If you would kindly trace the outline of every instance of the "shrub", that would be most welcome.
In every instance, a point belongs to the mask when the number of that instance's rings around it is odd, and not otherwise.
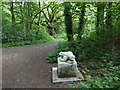
[[[57,45],[55,46],[55,50],[50,54],[48,55],[47,60],[50,60],[50,63],[52,59],[52,62],[56,62],[57,60],[58,53],[61,51],[72,51],[75,56],[76,56],[76,60],[79,61],[91,59],[100,59],[98,58],[105,55],[105,52],[107,52],[107,50],[102,48],[99,43],[98,40],[97,41],[94,37],[91,37],[84,39],[80,41],[63,42],[61,42]]]
[[[70,50],[68,46],[68,42],[60,42],[55,46],[55,50],[53,52],[49,53],[47,57],[47,61],[53,63],[53,62],[57,62],[57,57],[59,56],[59,52],[64,51],[69,51]]]
[[[73,87],[78,88],[119,88],[120,78],[119,74],[120,76],[120,70],[119,72],[120,65],[116,66],[113,66],[113,63],[110,62],[106,64],[109,65],[110,64],[109,68],[105,69],[106,68],[101,68],[99,73],[98,74],[93,76],[93,77],[90,75],[86,75],[86,77],[84,81],[77,83],[77,85],[69,84]]]
[[[57,34],[56,33],[55,38],[56,38],[60,40],[61,41],[67,41],[66,34],[65,32],[61,32]]]

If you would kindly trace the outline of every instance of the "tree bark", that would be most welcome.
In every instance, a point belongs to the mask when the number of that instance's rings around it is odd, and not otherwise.
[[[40,28],[40,22],[41,12],[39,12],[38,23],[38,29],[36,33],[36,37],[38,35]],[[41,5],[39,1],[39,7],[41,10]]]
[[[28,2],[24,2],[24,6],[23,9],[24,7],[23,13],[24,11],[24,24],[25,36],[27,40],[28,38],[29,26],[29,6]],[[26,9],[26,10],[25,11],[25,9]]]
[[[112,3],[113,2],[109,2],[107,6],[107,9],[109,9],[106,14],[106,29],[107,31],[111,31],[112,27],[112,13],[110,7],[111,9]]]
[[[86,6],[84,5],[87,3],[83,3],[81,7],[81,11],[80,14],[79,19],[78,32],[78,40],[81,40],[82,33],[84,26],[84,22],[85,10]]]
[[[25,18],[26,16],[25,20],[25,24],[24,28],[25,28],[26,39],[29,39],[28,35],[30,30],[30,18],[31,20],[30,15],[30,2],[24,2],[24,9],[28,8],[27,9],[27,12],[24,12]],[[28,14],[25,14],[26,13]]]
[[[30,21],[31,17],[30,16],[30,2],[27,2],[28,8],[27,21],[27,30],[29,33],[30,29]]]
[[[11,2],[10,9],[12,17],[12,27],[14,28],[15,27],[14,22],[15,24],[15,18],[14,11],[14,7],[13,2]]]
[[[49,31],[49,35],[53,36],[57,33],[55,33],[55,29],[53,27],[49,26],[47,26],[47,27]]]
[[[100,3],[97,7],[97,16],[96,29],[96,33],[99,37],[99,35],[102,36],[103,36],[104,32],[105,34],[104,25],[104,10],[105,4],[104,3]]]
[[[65,20],[65,24],[66,28],[64,29],[66,29],[67,37],[68,41],[74,40],[73,39],[73,35],[72,22],[72,16],[70,12],[71,7],[70,9],[70,3],[69,2],[65,2],[64,5],[64,10]]]

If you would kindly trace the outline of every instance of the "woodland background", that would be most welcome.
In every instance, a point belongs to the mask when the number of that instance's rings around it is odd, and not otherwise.
[[[52,62],[50,63],[56,62],[58,55],[59,51],[71,51],[75,54],[77,62],[78,62],[82,71],[85,75],[86,79],[86,81],[81,82],[76,85],[70,84],[74,87],[87,88],[114,88],[119,87],[120,79],[120,62],[119,64],[120,56],[120,18],[119,20],[120,12],[120,2],[2,2],[2,34],[1,32],[2,46],[3,48],[32,44],[37,44],[55,40],[56,39],[60,41],[56,47],[55,45],[55,50],[49,54],[47,58],[48,62]],[[97,72],[95,71],[98,70]]]

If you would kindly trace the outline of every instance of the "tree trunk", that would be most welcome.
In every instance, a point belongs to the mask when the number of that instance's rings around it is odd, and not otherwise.
[[[111,9],[112,3],[113,2],[109,2],[107,6],[108,12],[107,10],[106,17],[106,29],[109,33],[111,31],[112,27],[112,13],[110,7]]]
[[[53,27],[49,27],[48,30],[49,28],[49,33],[52,37],[53,36],[56,34],[55,31]]]
[[[14,11],[14,7],[13,2],[11,2],[10,9],[12,17],[12,27],[14,28],[15,27],[14,22],[15,24],[15,18]]]
[[[72,16],[70,12],[70,6],[71,6],[69,2],[65,2],[64,4],[65,8],[64,8],[65,22],[66,30],[68,41],[69,41],[73,40],[73,36],[72,23]]]
[[[96,30],[96,34],[102,36],[103,36],[104,33],[105,35],[104,24],[104,10],[105,4],[104,3],[100,3],[97,8],[97,17]]]
[[[25,22],[24,22],[25,37],[26,37],[26,39],[29,39],[28,35],[30,30],[30,20],[31,18],[30,18],[30,2],[24,2],[24,9],[27,9],[27,12],[25,12],[25,10],[24,10],[24,18],[25,18]],[[27,14],[26,13],[27,13]]]
[[[38,29],[36,33],[36,37],[38,35],[40,28],[40,22],[41,12],[39,13],[38,22]],[[39,1],[39,7],[41,10],[41,6]]]
[[[82,33],[84,26],[84,22],[85,10],[86,6],[84,5],[87,3],[83,3],[82,7],[81,5],[81,10],[79,19],[78,32],[78,40],[81,40]]]
[[[25,11],[26,7],[26,3],[28,2],[25,2],[23,3],[24,7],[23,5],[24,10],[23,8],[24,21],[24,31],[26,39],[27,39],[28,33],[28,20],[27,22],[28,18],[26,14],[26,9]],[[27,14],[28,14],[28,13],[27,12]]]
[[[27,2],[28,7],[28,11],[26,25],[27,23],[27,33],[29,33],[30,29],[30,18],[31,20],[30,13],[30,2]]]

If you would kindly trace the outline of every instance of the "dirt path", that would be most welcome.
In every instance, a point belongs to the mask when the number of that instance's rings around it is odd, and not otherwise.
[[[2,82],[2,87],[5,88],[42,88],[59,87],[65,87],[65,83],[61,83],[55,84],[52,83],[51,74],[51,70],[52,66],[57,66],[54,64],[50,64],[46,62],[46,55],[53,50],[54,46],[54,45],[58,43],[58,41],[53,41],[55,42],[51,42],[37,45],[30,45],[22,46],[11,48],[6,48],[2,49]]]

